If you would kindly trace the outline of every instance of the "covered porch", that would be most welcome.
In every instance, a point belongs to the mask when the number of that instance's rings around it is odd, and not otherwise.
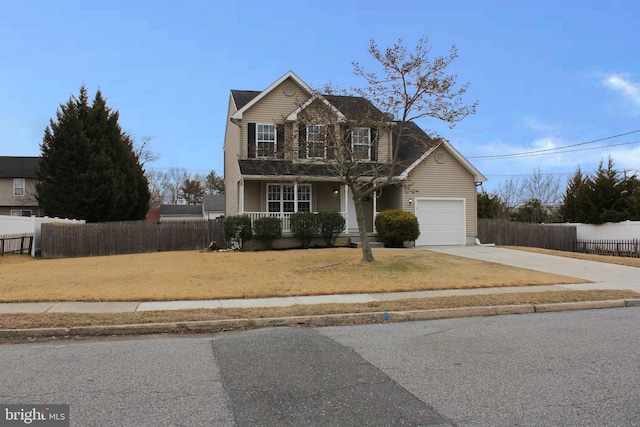
[[[239,195],[240,214],[245,214],[249,216],[252,222],[259,218],[266,217],[275,217],[281,219],[283,233],[291,233],[291,216],[297,212],[320,212],[333,211],[338,212],[345,218],[346,226],[344,234],[357,234],[358,228],[355,212],[355,206],[348,187],[338,182],[327,180],[304,180],[295,181],[288,177],[269,177],[269,179],[244,179],[240,182]],[[379,194],[375,197],[370,197],[363,200],[363,206],[365,210],[365,220],[368,233],[375,233],[375,218],[377,213],[389,206],[388,199],[393,193],[387,194]]]

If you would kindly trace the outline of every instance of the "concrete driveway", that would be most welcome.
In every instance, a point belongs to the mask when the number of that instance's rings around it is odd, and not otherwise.
[[[576,290],[613,289],[626,289],[640,292],[640,268],[623,266],[601,262],[581,260],[563,257],[489,246],[424,246],[417,249],[434,251],[469,258],[497,263],[544,272],[575,277],[590,281],[594,283],[588,283],[568,285],[558,285],[561,287]]]

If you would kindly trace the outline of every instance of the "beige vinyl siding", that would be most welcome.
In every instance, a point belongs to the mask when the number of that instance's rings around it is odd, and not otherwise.
[[[14,178],[0,178],[0,206],[24,207],[27,209],[31,209],[38,206],[37,202],[34,195],[35,193],[35,185],[37,181],[35,178],[25,178],[25,196],[14,196]]]
[[[266,182],[262,181],[245,181],[244,190],[244,202],[245,212],[266,212],[266,199],[265,194]]]
[[[403,209],[415,213],[415,202],[410,206],[407,200],[422,197],[464,198],[466,205],[466,231],[467,241],[477,236],[477,197],[474,176],[444,148],[440,148],[430,155],[410,173],[408,178],[409,184],[404,192]],[[435,161],[437,153],[443,151],[446,155],[446,161],[441,164]]]
[[[246,158],[248,154],[247,150],[248,132],[248,123],[274,124],[283,123],[285,118],[295,110],[302,104],[308,100],[309,96],[305,90],[289,78],[275,88],[253,106],[243,113],[242,126],[242,157]],[[296,89],[294,96],[286,96],[283,91],[283,85],[294,85]],[[278,141],[279,144],[285,141]]]
[[[312,209],[316,212],[335,211],[340,212],[340,191],[339,193],[340,183],[320,182],[318,183],[314,183],[312,189],[313,195],[312,193],[313,204]],[[334,195],[334,189],[338,189],[338,194]]]
[[[239,214],[239,196],[238,192],[240,179],[240,172],[238,162],[241,144],[241,130],[239,126],[231,122],[229,118],[236,110],[232,97],[230,95],[224,143],[224,171],[225,193],[225,215],[229,216]]]
[[[388,161],[390,154],[390,143],[389,132],[384,131],[380,131],[378,136],[379,140],[378,149],[378,161]]]
[[[378,205],[377,207],[379,212],[386,209],[396,209],[403,210],[403,197],[402,184],[399,185],[394,185],[386,187],[382,191],[382,195],[379,199]]]

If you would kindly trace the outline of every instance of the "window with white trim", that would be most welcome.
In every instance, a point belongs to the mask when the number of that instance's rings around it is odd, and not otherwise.
[[[26,184],[25,182],[25,178],[14,178],[13,183],[13,195],[16,196],[24,196],[25,194],[25,188]]]
[[[354,128],[351,137],[353,158],[357,159],[371,159],[371,128]]]
[[[267,158],[272,157],[275,155],[277,140],[276,126],[272,124],[256,124],[256,158]]]
[[[307,158],[326,158],[327,136],[326,126],[321,124],[307,125]]]
[[[11,210],[11,216],[17,216],[28,217],[32,216],[32,211],[30,210]]]
[[[306,212],[311,212],[311,184],[267,184],[267,211],[271,213],[283,213]]]

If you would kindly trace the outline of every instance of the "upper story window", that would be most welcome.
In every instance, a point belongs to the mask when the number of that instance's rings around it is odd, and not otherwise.
[[[256,157],[261,158],[265,158],[274,157],[276,150],[277,138],[276,127],[271,124],[256,124]]]
[[[327,138],[326,125],[313,124],[315,125],[307,125],[307,158],[326,158]]]
[[[358,159],[371,159],[371,145],[371,128],[354,128],[351,137],[353,158]]]
[[[24,178],[14,178],[13,183],[13,195],[16,196],[24,196],[25,194],[25,188],[26,184]]]

